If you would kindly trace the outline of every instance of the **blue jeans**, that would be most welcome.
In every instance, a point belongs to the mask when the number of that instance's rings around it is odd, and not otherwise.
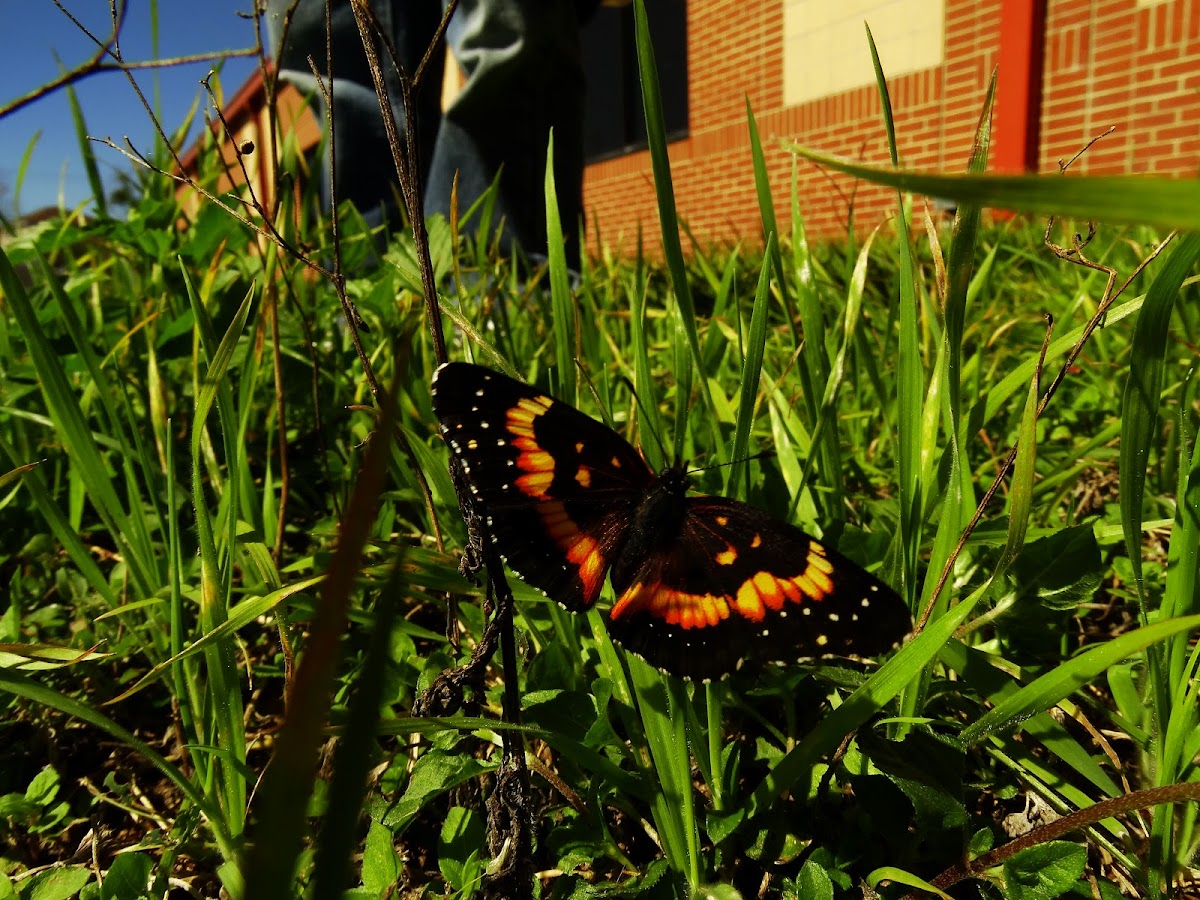
[[[510,253],[517,246],[534,257],[546,253],[544,173],[548,135],[554,128],[555,182],[569,265],[578,268],[582,204],[584,91],[579,32],[581,11],[573,0],[462,0],[449,24],[446,42],[467,77],[462,90],[443,114],[440,107],[444,58],[439,52],[427,69],[417,98],[418,136],[426,214],[449,214],[451,185],[458,172],[458,209],[463,212],[499,178],[499,192],[492,228],[502,227],[501,248]],[[351,200],[371,224],[401,222],[396,174],[354,16],[347,0],[335,0],[332,11],[334,176],[339,201]],[[325,74],[325,0],[299,0],[283,46],[279,48],[284,14],[292,0],[268,0],[267,25],[281,75],[304,92],[321,99],[306,59],[309,55]],[[442,0],[370,0],[377,18],[394,43],[406,71],[411,75],[424,54],[442,14]],[[399,127],[405,123],[397,88],[390,90]],[[393,89],[396,77],[383,53],[384,71]],[[324,184],[327,204],[331,186]]]

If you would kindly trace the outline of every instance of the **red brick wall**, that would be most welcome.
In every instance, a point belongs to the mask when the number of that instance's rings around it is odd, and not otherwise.
[[[752,103],[765,152],[781,228],[788,229],[792,157],[779,144],[785,140],[879,165],[888,159],[878,97],[872,85],[788,108],[783,103],[782,4],[777,0],[748,3],[732,0],[688,0],[690,104],[689,136],[669,146],[678,212],[701,241],[761,240],[745,114],[745,97]],[[1090,151],[1080,171],[1195,173],[1200,154],[1200,1],[1172,0],[1138,11],[1135,0],[1047,0],[1044,84],[1042,102],[1041,169],[1055,170],[1057,158],[1072,155],[1092,136],[1114,123],[1120,130]],[[967,157],[990,74],[998,63],[1001,0],[946,0],[945,53],[941,66],[889,79],[902,165],[961,172]],[[588,166],[584,199],[589,211],[589,245],[632,249],[640,222],[648,249],[659,247],[659,230],[648,153],[640,152]],[[798,162],[800,205],[811,235],[835,236],[845,230],[851,198],[860,235],[895,213],[895,193],[821,171],[807,162]]]
[[[1193,0],[1173,0],[1138,9],[1135,0],[1050,0],[1047,11],[1046,67],[1043,98],[1041,170],[1056,171],[1058,160],[1070,158],[1090,140],[1114,125],[1117,130],[1097,142],[1074,166],[1075,171],[1093,173],[1145,173],[1195,175],[1200,165],[1200,5]]]

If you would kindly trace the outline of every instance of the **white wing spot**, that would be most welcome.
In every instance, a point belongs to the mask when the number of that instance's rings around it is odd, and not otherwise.
[[[486,394],[482,388],[476,391],[475,394],[476,397],[482,397]]]
[[[812,609],[810,606],[802,606],[802,613],[805,617],[811,615]]]
[[[871,586],[870,584],[870,589],[873,593],[877,593],[879,591],[879,587],[878,585],[872,584]]]
[[[487,421],[482,421],[478,424],[480,428],[485,430],[491,427]]]
[[[839,621],[839,616],[835,613],[830,613],[828,616],[828,621],[835,623]]]
[[[506,441],[502,439],[498,439],[496,445],[498,447],[502,447],[506,446]]]

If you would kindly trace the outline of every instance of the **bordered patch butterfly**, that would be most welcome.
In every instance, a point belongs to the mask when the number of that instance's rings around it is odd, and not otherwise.
[[[681,464],[654,473],[633,446],[607,426],[523,383],[481,366],[458,362],[441,365],[433,379],[433,403],[444,437],[460,463],[496,546],[516,574],[570,611],[585,611],[596,603],[608,572],[616,597],[607,622],[611,638],[665,672],[697,680],[720,678],[739,667],[744,658],[780,662],[827,656],[869,656],[893,648],[911,628],[911,618],[899,595],[869,573],[800,530],[742,502],[715,496],[688,496],[689,476]]]

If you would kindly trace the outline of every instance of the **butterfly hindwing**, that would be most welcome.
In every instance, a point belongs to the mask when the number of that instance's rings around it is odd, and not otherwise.
[[[902,639],[912,624],[906,608],[892,590],[859,567],[795,527],[774,518],[743,502],[707,496],[688,498],[680,537],[671,553],[652,551],[644,555],[635,573],[613,581],[617,597],[611,613],[609,629],[614,639],[655,666],[696,679],[716,679],[735,669],[748,657],[759,662],[785,662],[828,656],[870,656],[890,649]],[[629,546],[625,553],[641,553]]]
[[[521,578],[571,610],[587,609],[598,599],[608,565],[623,540],[628,520],[653,475],[635,449],[615,432],[567,404],[555,400],[536,389],[486,368],[464,363],[441,365],[434,377],[434,407],[447,442],[462,465],[472,491],[490,522],[489,530],[500,553]]]

